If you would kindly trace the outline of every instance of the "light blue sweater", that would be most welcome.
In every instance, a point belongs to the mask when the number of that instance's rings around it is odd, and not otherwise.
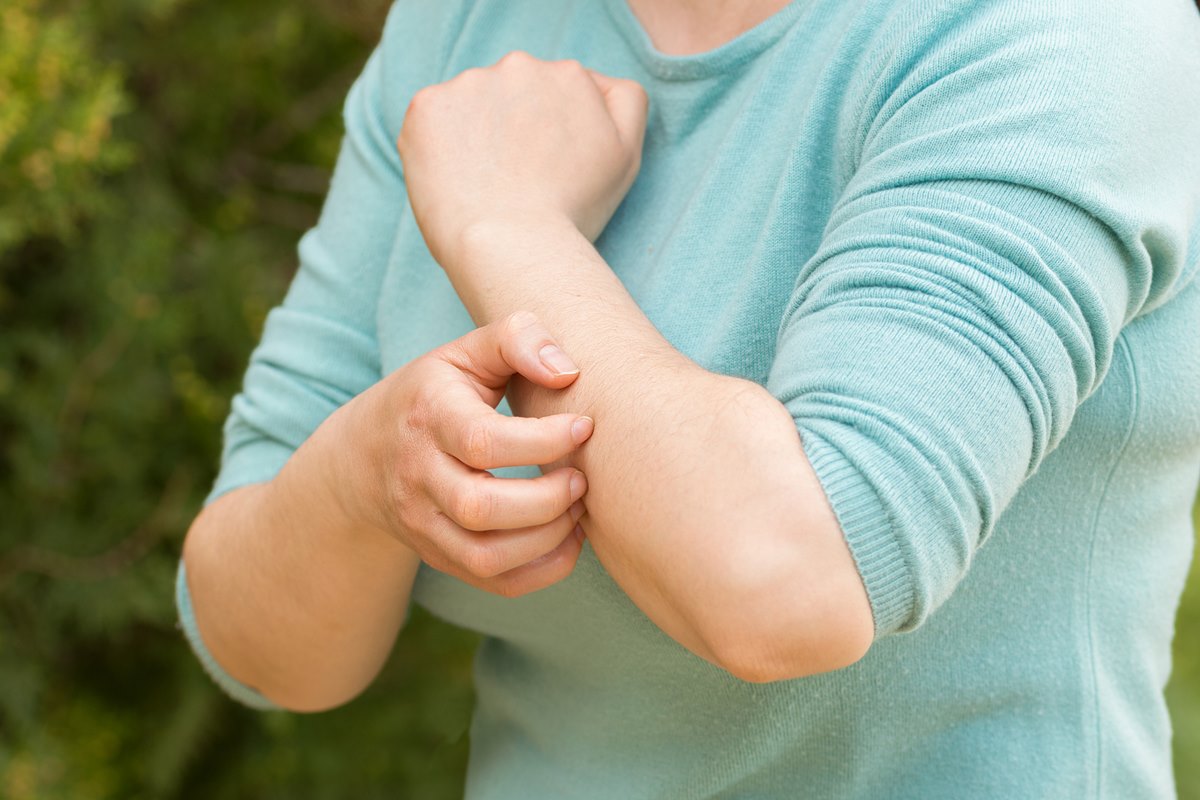
[[[696,657],[659,631],[611,580],[588,548],[569,580],[519,600],[488,595],[422,565],[413,597],[443,619],[482,632],[467,790],[469,798],[1159,798],[1172,796],[1169,720],[1163,700],[1174,614],[1193,548],[1189,511],[1200,471],[1200,21],[1189,0],[799,0],[736,40],[703,55],[670,58],[655,51],[623,0],[438,1],[397,3],[378,48],[346,102],[346,139],[321,222],[300,243],[300,270],[283,304],[271,313],[226,427],[223,466],[212,496],[271,477],[329,413],[392,369],[470,329],[470,320],[414,226],[393,141],[414,91],[519,48],[546,59],[568,58],[644,84],[652,101],[642,172],[597,246],[652,321],[676,347],[708,369],[761,382],[788,407],[839,519],[871,598],[878,639],[862,662],[834,674],[764,685],[745,684]],[[180,571],[180,612],[190,640],[224,686],[248,703],[266,704],[204,654]]]

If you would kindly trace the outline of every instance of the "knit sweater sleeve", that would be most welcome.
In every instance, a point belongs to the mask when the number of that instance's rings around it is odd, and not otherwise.
[[[235,488],[272,479],[296,450],[332,412],[382,378],[376,327],[377,301],[400,219],[408,207],[401,166],[394,143],[410,96],[427,83],[436,82],[440,59],[434,56],[449,5],[407,10],[396,4],[387,20],[381,45],[372,54],[344,103],[345,132],[332,181],[319,221],[299,242],[299,268],[282,303],[271,311],[225,425],[221,468],[206,504]],[[275,706],[260,694],[234,680],[207,651],[194,619],[185,570],[181,562],[175,586],[180,625],[202,664],[218,684],[235,699],[252,707],[269,710]]]
[[[1014,494],[1066,434],[1077,407],[1103,380],[1123,325],[1165,302],[1194,276],[1197,264],[1196,219],[1200,196],[1200,106],[1195,10],[1189,4],[1160,2],[1145,16],[1115,2],[901,3],[874,43],[848,112],[846,178],[817,253],[802,267],[780,328],[768,388],[788,407],[845,535],[871,600],[877,637],[918,626],[951,594]]]

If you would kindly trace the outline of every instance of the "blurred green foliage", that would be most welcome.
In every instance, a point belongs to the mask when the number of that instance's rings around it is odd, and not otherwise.
[[[230,703],[207,681],[175,628],[172,583],[182,535],[211,482],[219,454],[220,426],[268,308],[279,300],[294,270],[297,235],[316,219],[341,134],[340,103],[381,29],[384,0],[203,0],[107,0],[103,3],[0,0],[0,797],[8,799],[460,797],[471,699],[469,674],[474,638],[417,614],[387,671],[366,696],[340,711],[320,716],[259,715]]]
[[[452,797],[460,795],[471,699],[469,676],[474,637],[416,613],[384,675],[366,695],[344,709],[318,716],[252,713],[224,699],[201,672],[175,627],[171,582],[183,533],[211,482],[218,457],[220,425],[268,308],[280,299],[293,270],[297,235],[316,219],[340,136],[340,102],[380,31],[385,0],[107,0],[102,4],[52,0],[0,0],[0,797],[14,800],[141,798],[295,798]],[[1181,796],[1200,799],[1200,765],[1182,755],[1200,751],[1200,583],[1193,580],[1181,614],[1177,664],[1170,694],[1175,714]]]
[[[1191,574],[1177,618],[1172,677],[1167,688],[1167,699],[1171,710],[1175,736],[1174,745],[1175,768],[1180,800],[1200,800],[1200,761],[1195,757],[1200,751],[1200,571],[1194,558]],[[1200,531],[1200,502],[1192,515],[1196,528]]]

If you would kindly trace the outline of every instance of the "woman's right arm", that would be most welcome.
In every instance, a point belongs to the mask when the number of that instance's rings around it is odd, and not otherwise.
[[[207,655],[229,676],[284,708],[309,711],[335,706],[349,699],[373,678],[390,649],[402,623],[419,560],[415,552],[375,528],[359,527],[338,501],[332,477],[346,469],[347,452],[338,445],[342,432],[354,419],[349,405],[329,418],[299,450],[275,479],[232,490],[207,506],[191,525],[184,547],[185,579],[195,626]]]
[[[252,706],[315,710],[343,703],[364,687],[382,664],[402,622],[419,560],[485,590],[517,596],[567,575],[580,545],[572,534],[582,486],[575,470],[566,469],[532,480],[495,479],[483,471],[494,467],[551,463],[590,434],[590,423],[571,413],[535,420],[509,419],[493,410],[514,371],[549,388],[563,388],[575,377],[543,366],[538,355],[550,341],[537,321],[521,316],[473,332],[383,377],[376,338],[378,294],[397,233],[409,213],[402,171],[394,143],[408,97],[425,84],[437,82],[441,39],[454,36],[451,4],[395,5],[382,43],[345,102],[345,138],[319,224],[300,241],[300,267],[282,305],[271,311],[226,425],[221,471],[206,507],[189,529],[176,590],[182,627],[209,672],[234,697]]]
[[[578,375],[547,355],[555,347],[542,326],[528,315],[517,315],[470,333],[404,366],[335,411],[298,449],[275,478],[231,491],[210,504],[194,521],[185,543],[186,589],[195,627],[207,656],[243,687],[251,687],[278,706],[310,712],[345,703],[369,684],[383,664],[404,619],[415,574],[421,560],[482,589],[507,596],[523,595],[563,579],[575,565],[583,539],[575,532],[586,484],[578,470],[565,467],[533,479],[497,479],[485,470],[498,467],[550,463],[568,455],[591,435],[591,420],[568,413],[536,419],[509,418],[494,411],[512,374],[518,374],[546,388],[562,389]]]

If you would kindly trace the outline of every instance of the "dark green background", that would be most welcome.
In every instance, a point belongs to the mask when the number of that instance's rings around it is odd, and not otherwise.
[[[0,0],[0,797],[12,799],[453,797],[460,794],[471,699],[469,675],[474,638],[416,613],[385,673],[366,695],[344,709],[317,716],[252,713],[229,702],[206,680],[175,627],[172,581],[182,537],[214,475],[221,423],[267,309],[279,300],[293,271],[296,238],[315,220],[340,136],[340,102],[378,35],[386,4],[380,0],[112,0],[88,3],[45,0]],[[1177,730],[1177,754],[1200,752],[1200,587],[1194,579],[1180,617],[1175,677],[1169,691]],[[1177,758],[1181,796],[1200,799],[1200,770],[1195,759]]]

